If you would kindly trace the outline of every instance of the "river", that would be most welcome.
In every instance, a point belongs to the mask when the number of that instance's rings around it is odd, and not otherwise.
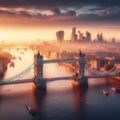
[[[120,99],[120,94],[116,92],[116,94],[111,92],[111,87],[120,87],[120,83],[118,80],[110,79],[106,79],[100,78],[98,79],[89,79],[89,84],[88,88],[74,88],[69,80],[64,80],[48,83],[47,84],[47,89],[46,93],[40,93],[42,92],[36,94],[33,87],[33,84],[31,83],[12,85],[0,86],[0,120],[10,120],[8,119],[15,120],[119,120],[120,104],[119,105]],[[14,50],[9,51],[16,56],[16,59],[14,60],[15,64],[14,68],[8,66],[8,70],[6,72],[4,79],[11,77],[20,72],[32,64],[34,59],[34,52],[30,50],[25,51],[23,50],[18,51]],[[71,75],[64,67],[57,64],[46,64],[44,67],[44,76],[47,77],[53,77],[66,76]],[[27,105],[31,105],[37,112],[35,116],[30,115],[25,106]],[[34,72],[32,69],[29,74],[24,77],[25,78],[30,78],[34,77]],[[109,95],[107,96],[104,95],[100,92],[104,89],[105,89],[109,91]]]

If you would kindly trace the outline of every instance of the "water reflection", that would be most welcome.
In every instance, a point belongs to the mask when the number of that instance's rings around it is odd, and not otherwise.
[[[20,85],[9,85],[0,87],[1,88],[0,91],[0,98],[1,96],[0,105],[0,119],[2,120],[15,119],[17,120],[26,119],[28,114],[25,113],[27,113],[25,109],[25,106],[28,102],[28,97],[30,94],[31,89],[30,88],[31,85],[29,84],[22,84]]]
[[[42,91],[35,89],[32,87],[32,106],[37,112],[41,112],[43,109],[42,110],[43,106],[42,108],[43,102],[43,101],[46,95],[46,91]]]
[[[3,120],[13,119],[14,120],[97,120],[95,119],[99,120],[106,119],[113,120],[112,117],[115,120],[119,120],[119,116],[120,106],[119,107],[120,94],[112,94],[112,91],[108,97],[107,97],[100,93],[102,89],[106,89],[110,90],[111,87],[120,87],[120,81],[111,78],[109,79],[105,79],[102,78],[98,79],[90,79],[88,80],[89,84],[88,88],[78,87],[74,87],[72,88],[71,82],[66,80],[58,81],[50,83],[47,83],[47,94],[43,92],[39,91],[35,91],[35,90],[30,83],[18,85],[1,86],[0,89],[0,119]],[[11,77],[12,76],[21,71],[29,66],[33,63],[33,59],[29,59],[29,58],[33,58],[33,52],[31,51],[27,51],[27,53],[21,54],[20,52],[19,56],[23,59],[21,61],[19,58],[14,60],[15,64],[15,68],[9,67],[8,69],[5,78]],[[62,66],[60,66],[56,64],[49,64],[44,66],[44,77],[56,77],[67,76],[72,75]],[[29,105],[34,109],[38,112],[37,113],[34,117],[30,115],[28,111],[26,110],[25,105]],[[30,78],[34,76],[33,72],[26,77]],[[15,53],[17,55],[18,55],[16,51]],[[13,52],[15,51],[10,51]]]
[[[120,88],[120,79],[112,78],[108,78],[107,80],[106,78],[107,84],[107,85],[111,87],[115,87]]]
[[[86,99],[88,88],[89,87],[85,87],[79,86],[81,87],[73,87],[74,94],[75,106],[75,110],[76,116],[75,114],[76,118],[74,119],[79,120],[81,119],[82,120],[87,120],[86,104]]]
[[[12,57],[12,60],[10,64],[8,64],[6,73],[5,74],[4,79],[10,78],[11,77],[21,72],[26,68],[30,66],[32,63],[33,65],[34,57],[34,51],[28,50],[26,50],[28,51],[23,53],[25,54],[21,54],[21,51],[24,51],[22,49],[19,51],[13,50],[9,51],[12,55],[13,59]],[[30,78],[34,76],[34,72],[32,71],[23,78]]]
[[[31,100],[32,100],[29,104],[31,107],[36,113],[34,117],[35,118],[31,118],[33,119],[42,120],[43,119],[44,105],[44,100],[46,96],[46,91],[42,91],[34,89],[34,87],[32,87],[32,91]]]

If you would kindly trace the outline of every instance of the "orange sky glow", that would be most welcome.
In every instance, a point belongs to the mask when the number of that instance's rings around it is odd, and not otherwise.
[[[94,22],[89,22],[89,20],[84,22],[85,21],[75,22],[69,21],[69,19],[74,19],[70,16],[67,16],[68,17],[66,20],[66,16],[63,16],[52,17],[48,19],[46,18],[42,19],[38,17],[30,17],[22,16],[18,15],[0,14],[0,40],[11,41],[11,40],[16,41],[21,40],[38,40],[38,39],[42,41],[43,40],[56,40],[56,32],[59,30],[64,30],[65,34],[65,40],[70,40],[71,33],[72,31],[72,27],[76,27],[78,32],[79,29],[85,36],[85,32],[88,31],[92,34],[92,39],[95,39],[97,34],[99,33],[103,33],[103,37],[107,40],[111,40],[113,37],[117,39],[115,40],[120,40],[120,36],[119,34],[120,28],[119,23],[113,24],[112,23],[112,22],[108,24],[107,22],[98,22],[92,21]],[[52,11],[46,11],[45,15],[50,15],[50,16],[54,14]],[[24,10],[22,7],[20,10]],[[64,21],[66,22],[63,22]]]

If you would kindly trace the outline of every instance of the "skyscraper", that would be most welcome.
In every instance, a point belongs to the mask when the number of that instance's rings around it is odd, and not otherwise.
[[[83,40],[83,32],[82,34],[79,30],[78,33],[78,40],[81,41]]]
[[[56,32],[57,42],[63,42],[64,40],[64,31],[60,30],[62,31],[58,31]]]
[[[78,35],[76,33],[76,27],[73,27],[72,30],[71,37],[71,41],[76,42],[74,41],[78,40]]]
[[[103,34],[101,33],[102,34],[97,34],[97,41],[99,42],[103,42],[104,41],[103,38]]]
[[[86,32],[86,41],[91,41],[91,33],[87,31]]]

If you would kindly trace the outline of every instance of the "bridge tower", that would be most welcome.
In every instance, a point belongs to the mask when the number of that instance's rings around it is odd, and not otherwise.
[[[83,54],[80,50],[79,59],[79,71],[80,77],[79,81],[80,85],[84,86],[88,86],[88,79],[86,75],[85,77],[85,54]]]
[[[34,83],[37,89],[47,90],[46,89],[46,82],[43,78],[43,57],[44,56],[40,55],[39,51],[38,53],[34,55],[34,72],[35,78],[34,79]]]

